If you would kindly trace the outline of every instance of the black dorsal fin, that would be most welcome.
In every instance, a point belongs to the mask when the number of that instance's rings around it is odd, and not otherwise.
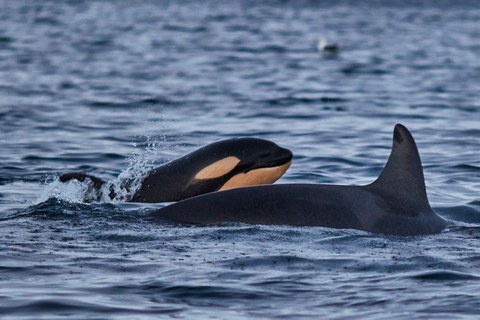
[[[394,129],[393,144],[392,150],[389,158],[382,172],[375,182],[365,187],[369,190],[387,199],[391,199],[396,205],[413,210],[426,212],[431,210],[427,197],[422,166],[419,154],[414,140],[407,128],[400,124],[397,124]]]

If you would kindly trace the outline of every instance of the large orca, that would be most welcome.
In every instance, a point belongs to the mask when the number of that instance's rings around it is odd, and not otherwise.
[[[363,230],[375,233],[397,235],[417,235],[438,233],[447,226],[448,222],[434,212],[431,208],[427,198],[421,161],[413,137],[405,127],[399,124],[395,126],[392,151],[386,165],[377,180],[368,185],[362,186],[323,185],[317,184],[286,184],[248,187],[229,190],[195,197],[167,206],[152,213],[153,218],[188,223],[197,223],[204,224],[224,222],[241,222],[254,224],[307,226],[317,226]]]
[[[127,202],[169,202],[181,200],[201,194],[245,186],[273,183],[281,177],[290,166],[292,158],[292,154],[290,150],[281,147],[270,141],[262,139],[245,137],[222,140],[207,145],[195,151],[150,171],[143,180],[140,187]],[[61,176],[59,181],[64,182],[74,179],[81,181],[89,179],[93,182],[92,186],[95,190],[100,191],[105,182],[98,178],[82,173],[69,173]],[[132,181],[124,181],[122,184],[125,189],[131,188]],[[110,197],[115,198],[115,192],[110,187]]]

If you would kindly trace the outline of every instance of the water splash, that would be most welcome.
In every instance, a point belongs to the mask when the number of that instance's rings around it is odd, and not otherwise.
[[[98,191],[93,187],[93,183],[89,178],[82,182],[74,179],[66,182],[60,182],[57,176],[53,178],[47,178],[51,182],[46,181],[46,187],[43,189],[35,202],[38,204],[47,201],[52,198],[56,198],[72,203],[78,203],[91,202],[98,198]]]
[[[135,193],[139,190],[144,179],[152,169],[154,167],[159,164],[159,150],[164,150],[165,143],[167,135],[165,134],[158,137],[147,136],[146,147],[144,150],[139,149],[138,143],[133,142],[134,151],[132,152],[127,169],[120,173],[118,177],[114,179],[111,183],[106,183],[102,188],[102,201],[109,202],[107,201],[120,202],[127,201],[132,198]]]
[[[164,134],[158,137],[147,136],[145,149],[141,149],[136,142],[132,143],[134,150],[131,155],[127,169],[122,172],[115,178],[106,181],[99,190],[95,188],[94,184],[91,180],[87,178],[83,181],[73,179],[66,182],[60,182],[58,176],[49,177],[45,183],[45,187],[35,202],[40,203],[52,198],[60,199],[71,203],[114,202],[125,202],[130,200],[136,192],[140,189],[142,182],[155,165],[159,165],[159,150],[165,150],[165,141],[168,136]]]

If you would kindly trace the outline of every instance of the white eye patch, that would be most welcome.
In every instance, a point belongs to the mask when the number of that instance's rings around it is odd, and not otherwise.
[[[233,156],[230,156],[218,161],[217,161],[201,170],[196,174],[194,178],[201,180],[217,178],[222,176],[228,173],[235,168],[240,161],[241,160]]]

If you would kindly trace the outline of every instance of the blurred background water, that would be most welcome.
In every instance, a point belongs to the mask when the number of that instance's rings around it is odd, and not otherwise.
[[[480,6],[474,1],[181,1],[0,1],[0,314],[2,319],[153,319],[160,317],[238,319],[360,319],[469,319],[480,315],[480,251],[478,247],[480,216],[480,101]],[[62,185],[54,181],[63,173],[74,171],[89,173],[113,182],[117,176],[155,166],[219,139],[249,135],[268,139],[294,152],[294,163],[279,183],[367,184],[377,178],[390,152],[393,127],[397,122],[406,125],[415,137],[424,166],[428,196],[434,209],[445,217],[467,224],[436,235],[416,237],[389,237],[353,230],[232,224],[203,227],[154,224],[147,219],[148,213],[163,205],[126,203],[119,201],[84,204],[81,200],[81,184]],[[341,46],[338,54],[318,53],[316,45],[319,36]]]

